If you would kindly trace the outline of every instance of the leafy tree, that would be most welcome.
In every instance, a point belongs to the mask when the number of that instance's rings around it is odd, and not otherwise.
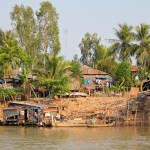
[[[39,27],[39,33],[41,45],[41,50],[42,50],[44,54],[49,53],[54,54],[58,54],[60,50],[59,34],[58,23],[58,15],[56,11],[56,10],[51,3],[47,1],[48,2],[42,2],[40,5],[40,9],[36,13],[38,20],[38,25],[39,23],[38,29]]]
[[[19,94],[22,94],[24,91],[20,88],[12,89],[8,89],[0,88],[0,98],[3,98],[4,103],[6,100],[12,100],[10,99],[14,100],[15,98],[13,97]]]
[[[11,13],[10,14],[14,31],[15,31],[17,39],[20,45],[25,52],[29,55],[35,58],[37,53],[39,52],[39,48],[37,42],[38,42],[37,33],[37,29],[36,21],[34,17],[34,13],[31,7],[27,6],[28,7],[24,7],[22,4],[21,6],[15,5]]]
[[[126,62],[122,62],[120,63],[119,63],[116,69],[115,75],[115,79],[116,78],[119,85],[124,81],[124,85],[126,86],[130,86],[131,80],[131,72],[129,64]]]
[[[84,38],[82,38],[82,40],[80,44],[79,43],[79,47],[81,51],[81,56],[80,61],[83,65],[87,65],[91,67],[95,67],[99,58],[100,53],[99,53],[101,45],[100,44],[101,39],[97,37],[99,36],[95,33],[91,35],[90,33],[86,33]]]
[[[21,72],[22,86],[23,84],[24,89],[28,89],[28,86],[31,85],[30,80],[28,80],[28,76],[30,72],[31,74],[33,69],[35,70],[36,68],[36,64],[40,62],[38,61],[43,59],[43,64],[42,64],[40,69],[38,70],[44,70],[45,75],[47,72],[47,66],[46,61],[47,53],[51,53],[54,57],[59,53],[60,49],[59,37],[58,22],[57,23],[58,18],[58,14],[57,14],[55,9],[50,2],[42,2],[40,5],[40,9],[36,12],[37,22],[36,21],[32,8],[28,6],[27,7],[15,5],[12,12],[11,13],[12,24],[16,34],[17,40],[18,40],[20,45],[24,51],[25,52],[21,59],[22,60],[20,66],[22,71]],[[52,68],[54,69],[53,72],[56,68]],[[54,63],[56,62],[52,62],[50,63]],[[42,53],[44,54],[39,54]],[[44,55],[44,60],[43,58]],[[51,60],[54,61],[56,60]],[[41,76],[43,75],[42,73]]]
[[[28,77],[31,72],[31,67],[33,60],[31,56],[28,56],[25,52],[24,54],[21,58],[20,69],[21,67],[21,72],[20,77],[22,82],[22,86],[24,90],[27,90],[29,86],[32,87],[33,87]]]
[[[11,95],[17,95],[18,93],[17,89],[12,89],[12,90],[7,88],[6,79],[7,78],[12,75],[13,70],[16,70],[22,67],[22,63],[28,61],[26,61],[28,57],[24,54],[27,54],[18,46],[18,42],[15,40],[14,35],[11,31],[7,31],[5,32],[3,37],[2,42],[0,49],[0,61],[1,77],[4,81],[4,85],[2,89],[1,90],[1,94],[0,96],[4,98],[4,102],[6,98],[10,98],[10,96],[13,100],[13,96]],[[22,91],[18,92],[21,93],[21,92]],[[22,92],[24,93],[23,90]]]
[[[75,55],[73,59],[70,63],[70,67],[71,65],[70,70],[72,73],[72,75],[70,75],[74,78],[79,79],[82,77],[82,71],[81,66],[79,62],[76,57]]]
[[[111,47],[111,49],[109,53],[110,54],[115,58],[116,58],[120,61],[125,61],[129,63],[130,65],[132,61],[131,62],[131,57],[133,46],[132,42],[134,38],[134,33],[132,31],[133,27],[126,24],[119,24],[119,30],[115,29],[113,30],[115,30],[115,34],[117,38],[118,39],[110,39],[109,41],[113,43]]]
[[[2,42],[2,46],[0,48],[0,63],[1,73],[1,77],[4,81],[4,89],[6,89],[7,89],[6,78],[12,75],[13,70],[16,70],[21,69],[21,74],[20,78],[22,82],[23,87],[27,90],[27,84],[29,84],[28,76],[29,74],[30,69],[29,69],[31,65],[31,57],[26,54],[26,52],[22,50],[23,49],[18,46],[18,43],[15,38],[13,33],[10,31],[6,31],[5,33],[4,31],[4,36]],[[6,93],[5,90],[2,92],[5,94],[11,95],[6,91]],[[10,91],[11,93],[11,90]]]

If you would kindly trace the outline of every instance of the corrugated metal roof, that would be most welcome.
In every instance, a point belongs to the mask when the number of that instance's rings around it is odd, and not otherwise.
[[[85,65],[83,65],[82,68],[82,74],[85,75],[101,75],[108,74],[104,72],[93,68],[89,67]]]
[[[38,107],[42,108],[45,107],[56,107],[58,106],[53,106],[42,104],[33,104],[24,102],[12,101],[14,102],[9,102],[9,105],[13,104],[15,107],[15,105],[19,105],[22,106],[20,105],[25,106]]]

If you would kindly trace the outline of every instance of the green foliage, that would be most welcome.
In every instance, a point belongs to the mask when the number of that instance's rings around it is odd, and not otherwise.
[[[150,72],[148,72],[148,69],[144,67],[138,67],[138,74],[137,74],[139,78],[140,81],[147,79],[150,75]]]
[[[113,29],[115,30],[115,34],[117,38],[118,39],[110,39],[109,41],[113,43],[111,46],[111,49],[109,53],[110,54],[115,58],[119,60],[120,61],[125,61],[129,63],[130,64],[132,63],[131,58],[132,49],[133,45],[132,42],[134,38],[134,33],[132,31],[133,27],[126,24],[119,24],[119,29]]]
[[[37,48],[37,41],[36,19],[34,17],[34,13],[31,7],[27,6],[28,7],[24,7],[22,4],[21,6],[15,5],[13,8],[12,12],[10,14],[12,22],[13,28],[16,34],[16,38],[18,41],[20,45],[25,52],[29,55],[33,57],[35,57],[36,52]]]
[[[70,89],[68,85],[70,81],[70,70],[72,73],[72,77],[78,79],[82,77],[81,67],[76,56],[68,65],[68,62],[64,60],[64,58],[59,56],[60,48],[58,22],[58,15],[56,10],[50,2],[45,1],[40,4],[40,8],[35,14],[32,8],[28,6],[26,7],[22,5],[21,6],[15,5],[11,13],[10,14],[14,31],[14,33],[10,32],[5,32],[0,29],[0,77],[5,79],[7,75],[11,75],[12,70],[19,69],[22,71],[21,76],[22,82],[25,89],[31,84],[31,80],[28,80],[28,75],[34,71],[37,75],[40,84],[47,87],[54,95],[60,93],[64,93]],[[116,88],[121,90],[123,86],[128,86],[136,84],[132,79],[129,64],[131,65],[131,56],[135,55],[137,60],[137,64],[145,69],[139,71],[139,77],[142,82],[149,74],[150,70],[150,26],[146,24],[142,24],[139,26],[135,27],[135,31],[133,34],[133,27],[129,25],[125,24],[119,24],[119,29],[114,29],[115,31],[116,39],[108,40],[113,43],[109,48],[101,44],[101,38],[99,38],[97,33],[92,34],[86,33],[79,45],[81,52],[81,56],[80,61],[83,65],[87,65],[96,68],[105,72],[114,77],[118,80],[116,84]],[[116,59],[120,61],[121,63],[117,65]],[[7,91],[4,95],[7,97]]]
[[[39,11],[37,11],[35,16],[34,12],[31,7],[27,6],[27,7],[15,5],[11,13],[11,18],[13,27],[16,35],[16,39],[17,39],[21,47],[26,53],[26,54],[32,58],[32,65],[28,60],[27,62],[26,60],[26,65],[23,67],[28,68],[29,71],[26,72],[31,72],[31,70],[41,55],[40,56],[41,51],[45,55],[48,53],[55,54],[53,53],[57,54],[60,50],[59,36],[58,21],[58,14],[57,14],[55,9],[50,2],[42,2],[40,5]],[[45,58],[43,62],[45,66]]]
[[[130,82],[131,86],[132,87],[137,87],[139,82],[139,81],[135,79],[136,78],[132,76],[131,79],[131,84]]]
[[[11,97],[11,96],[24,93],[24,90],[21,88],[12,89],[8,89],[0,88],[0,98],[5,98],[3,97],[7,98]]]
[[[150,72],[150,25],[146,24],[141,24],[140,26],[136,26],[135,30],[136,28],[136,31],[135,36],[136,40],[138,43],[135,48],[134,51],[136,54],[137,61],[139,66],[141,66],[146,67],[149,72]]]
[[[115,92],[121,92],[125,89],[124,82],[125,84],[125,79],[123,79],[122,82],[117,81],[115,84],[115,85],[112,86],[112,90]]]
[[[117,65],[117,63],[113,57],[108,55],[109,53],[109,48],[104,47],[106,46],[101,46],[101,48],[99,58],[97,62],[96,68],[107,73],[113,77],[115,76],[115,72]]]
[[[82,69],[80,63],[76,60],[72,60],[70,63],[70,67],[71,65],[70,70],[72,73],[72,75],[70,75],[74,78],[79,79],[82,77]]]
[[[14,35],[11,31],[8,31],[4,33],[4,36],[2,42],[2,46],[0,48],[0,63],[1,61],[0,65],[2,78],[3,78],[4,80],[7,75],[11,75],[12,71],[13,70],[18,69],[20,66],[22,59],[23,56],[24,58],[24,54],[22,50],[18,45],[17,41],[15,40]]]
[[[56,79],[44,78],[40,80],[39,81],[40,86],[44,86],[45,87],[51,91],[53,96],[57,95],[58,94],[66,94],[64,93],[69,92],[70,88],[69,89],[70,78],[66,76],[67,77],[65,77],[61,79]]]
[[[40,40],[41,44],[41,48],[44,53],[44,54],[49,53],[54,54],[58,54],[60,50],[59,34],[58,23],[58,15],[55,8],[53,6],[50,2],[46,1],[40,4],[40,9],[36,13],[38,21],[39,35]]]
[[[109,87],[106,86],[104,89],[105,93],[109,96],[110,92],[111,92]]]
[[[101,40],[95,32],[93,35],[86,33],[84,38],[82,40],[79,46],[81,51],[81,56],[80,61],[83,65],[87,65],[108,73],[109,75],[114,76],[115,69],[117,64],[115,60],[112,56],[109,55],[110,49],[105,46],[101,44],[100,43]]]
[[[59,70],[60,74],[56,74],[57,68],[56,70],[58,64],[57,63],[58,60],[55,59],[55,57],[51,58],[51,62],[46,61],[47,53],[49,53],[55,55],[59,54],[60,48],[59,38],[58,19],[58,14],[57,14],[55,9],[51,3],[49,2],[42,2],[40,5],[39,11],[37,11],[35,16],[33,9],[29,6],[25,7],[22,4],[21,6],[15,5],[11,13],[11,18],[13,27],[16,35],[16,39],[17,39],[21,47],[24,51],[24,55],[21,55],[21,60],[20,64],[21,72],[22,86],[23,84],[24,89],[27,89],[28,85],[32,86],[29,79],[28,80],[28,75],[33,72],[31,71],[37,69],[37,65],[41,67],[39,70],[42,72],[40,78],[46,77],[47,78],[49,77],[49,73],[51,73],[51,78],[57,78],[54,76],[61,76],[61,71],[62,69]],[[54,67],[52,67],[48,68],[49,65]],[[40,53],[44,53],[44,55],[42,54]]]
[[[121,84],[124,80],[124,85],[129,86],[130,86],[131,82],[131,72],[129,64],[125,62],[122,62],[118,64],[115,74],[115,78],[117,79],[118,83],[119,84]]]
[[[3,45],[4,33],[2,29],[0,29],[0,47]]]
[[[82,38],[82,40],[80,44],[79,45],[80,51],[81,49],[81,55],[82,53],[80,60],[83,65],[88,65],[86,66],[94,67],[96,65],[97,61],[99,58],[100,52],[99,54],[101,47],[100,43],[101,39],[97,37],[99,36],[95,33],[91,35],[90,33],[86,33],[84,38]]]
[[[54,95],[64,93],[65,91],[67,92],[69,88],[68,88],[70,80],[70,78],[67,73],[70,69],[70,66],[68,62],[64,60],[64,58],[60,56],[55,55],[49,56],[51,55],[46,55],[46,63],[45,68],[41,66],[43,66],[43,59],[39,59],[34,70],[34,71],[37,75],[38,76],[39,84],[46,87],[52,94],[54,97]]]

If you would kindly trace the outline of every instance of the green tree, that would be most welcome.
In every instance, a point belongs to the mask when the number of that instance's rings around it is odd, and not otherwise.
[[[14,30],[16,34],[16,37],[19,43],[22,48],[28,55],[33,57],[34,58],[35,58],[37,53],[38,53],[40,49],[39,50],[39,45],[37,44],[38,40],[37,35],[37,28],[36,21],[34,17],[34,13],[31,7],[27,6],[28,7],[24,7],[22,4],[21,6],[15,5],[13,8],[12,12],[10,14],[12,22],[12,25]]]
[[[137,61],[138,65],[145,67],[147,67],[147,68],[150,73],[150,52],[149,54],[150,48],[150,25],[146,24],[141,24],[140,26],[136,26],[135,31],[136,29],[135,38],[137,42],[136,48],[135,49]]]
[[[5,83],[4,85],[4,89],[7,89],[6,78],[7,78],[12,75],[13,70],[16,70],[21,69],[21,74],[20,78],[22,82],[22,85],[25,90],[27,90],[27,84],[29,84],[29,82],[28,77],[31,64],[31,57],[27,55],[25,51],[21,50],[23,49],[18,46],[18,43],[15,38],[13,33],[11,31],[8,31],[4,32],[4,36],[3,40],[2,45],[0,48],[0,62],[1,76]],[[6,91],[8,90],[4,90],[3,93],[6,94],[11,95]],[[10,92],[11,94],[11,90],[9,88]],[[26,94],[24,91],[22,92]]]
[[[40,9],[36,13],[38,21],[38,26],[41,49],[45,56],[48,52],[50,54],[57,55],[60,51],[59,33],[58,24],[58,15],[55,8],[53,6],[50,2],[46,1],[47,2],[42,2],[40,5]],[[47,58],[44,58],[44,65],[45,65],[46,61],[45,59]]]
[[[14,38],[14,36],[12,32],[10,31],[6,31],[4,35],[4,37],[2,41],[2,46],[0,48],[0,66],[2,75],[5,82],[5,86],[6,84],[6,76],[10,76],[11,75],[13,70],[17,69],[20,67],[21,59],[22,55],[23,57],[23,52],[21,48],[19,47],[17,42]]]
[[[35,65],[40,58],[40,52],[46,54],[48,51],[52,53],[58,53],[60,49],[58,24],[57,26],[57,24],[58,16],[55,9],[50,2],[42,2],[40,6],[39,12],[36,12],[37,18],[37,23],[32,8],[28,6],[27,7],[15,5],[12,12],[11,11],[11,16],[12,24],[16,34],[17,39],[19,42],[20,46],[24,49],[25,53],[24,52],[24,57],[22,57],[21,67],[22,71],[21,77],[23,82],[23,87],[25,88],[29,82],[28,77],[29,73],[32,73],[32,69],[36,66]],[[44,58],[44,64],[46,63]]]
[[[102,44],[98,55],[99,57],[98,61],[97,62],[96,68],[99,70],[106,72],[113,77],[115,76],[115,71],[117,66],[117,62],[115,60],[112,56],[109,56],[109,48],[108,48],[104,46]]]
[[[133,42],[134,37],[134,33],[132,31],[133,27],[126,24],[119,24],[119,29],[113,29],[115,30],[115,34],[117,38],[118,39],[111,39],[108,41],[112,42],[111,50],[110,50],[109,54],[110,54],[115,58],[116,58],[120,61],[125,61],[129,63],[130,64],[132,63],[131,58],[131,57],[133,46],[132,42]]]
[[[115,76],[116,80],[117,80],[119,86],[124,80],[124,85],[126,86],[130,86],[131,82],[131,72],[129,64],[126,62],[123,62],[119,63],[116,69]]]
[[[101,39],[97,37],[99,36],[95,33],[91,35],[90,33],[86,33],[84,37],[79,45],[80,51],[81,51],[81,55],[80,62],[84,65],[90,66],[91,67],[95,67],[99,58],[100,53],[99,53],[101,45],[100,44]]]
[[[1,28],[0,30],[0,48],[3,44],[4,34],[4,32]]]
[[[76,79],[80,79],[82,76],[82,69],[80,64],[79,61],[78,61],[76,56],[75,55],[73,59],[70,63],[70,70],[72,73],[72,75],[71,76]]]
[[[69,85],[70,77],[68,76],[68,72],[70,68],[70,66],[67,61],[66,62],[62,56],[52,55],[46,55],[46,57],[43,55],[42,55],[36,65],[36,67],[34,71],[37,74],[40,85],[46,86],[49,91],[50,92],[51,92],[54,97],[57,94],[61,94],[67,92],[69,89]],[[43,57],[47,58],[46,59],[45,69],[44,67],[43,69]]]

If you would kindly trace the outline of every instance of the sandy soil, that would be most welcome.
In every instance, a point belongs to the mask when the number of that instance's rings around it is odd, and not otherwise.
[[[83,117],[83,116],[87,115],[86,116],[99,113],[102,114],[104,114],[108,116],[116,116],[123,112],[126,108],[128,99],[126,98],[118,97],[87,97],[85,98],[82,97],[78,98],[64,98],[60,100],[57,101],[56,104],[60,109],[60,113],[66,116],[70,117],[70,119]]]
[[[60,113],[61,114],[68,117],[69,119],[82,118],[85,116],[86,116],[99,113],[102,114],[110,116],[115,116],[120,115],[125,108],[126,108],[128,99],[127,98],[119,97],[80,97],[76,98],[64,98],[53,101],[52,105],[54,105],[54,104],[59,107]],[[3,108],[7,107],[7,104],[0,104],[0,121],[3,117]],[[43,103],[47,104],[51,101],[47,99],[40,99],[41,103]],[[27,102],[39,102],[36,100],[30,100]]]

